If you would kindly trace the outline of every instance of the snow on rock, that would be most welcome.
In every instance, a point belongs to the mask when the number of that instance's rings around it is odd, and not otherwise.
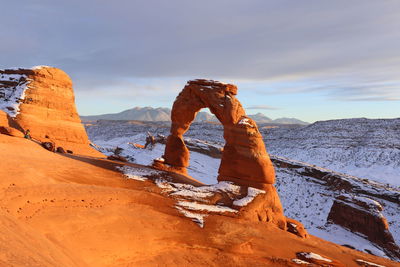
[[[327,224],[327,219],[334,201],[340,192],[335,192],[324,186],[317,179],[299,174],[296,169],[276,168],[277,174],[277,179],[276,186],[278,191],[287,217],[296,219],[303,223],[308,232],[311,234],[340,245],[345,245],[361,251],[385,257],[387,255],[373,243],[364,236],[345,229],[335,224]],[[386,207],[382,212],[389,222],[391,232],[397,242],[400,237],[400,222],[398,219],[398,214],[400,210],[397,204],[382,199],[382,203]]]
[[[250,122],[249,118],[242,118],[238,123],[238,124],[243,125],[245,125],[253,128],[254,127]]]
[[[367,197],[356,196],[352,196],[354,200],[358,201],[363,203],[371,209],[376,209],[374,210],[382,211],[383,209],[382,205],[377,201]]]
[[[53,68],[51,66],[41,65],[37,65],[39,66],[35,66],[30,69],[34,70],[37,70],[45,68]]]
[[[196,223],[202,228],[204,227],[204,218],[207,216],[204,214],[200,214],[191,212],[178,206],[176,206],[176,209],[185,216],[191,219]]]
[[[220,182],[216,184],[198,187],[188,184],[170,182],[161,178],[163,172],[146,168],[126,166],[115,167],[120,171],[129,179],[132,179],[140,181],[145,181],[152,178],[157,186],[162,189],[162,192],[178,199],[178,200],[175,206],[179,211],[181,213],[195,222],[202,228],[204,227],[204,221],[205,213],[218,213],[222,214],[227,212],[234,213],[239,212],[236,209],[219,204],[209,203],[209,198],[213,197],[215,193],[224,193],[233,198],[240,196],[240,187],[230,182]],[[249,188],[248,196],[240,199],[236,200],[240,205],[235,206],[244,206],[250,203],[254,199],[253,198],[264,191],[252,188]]]
[[[197,187],[192,185],[186,184],[169,182],[162,179],[157,179],[155,182],[157,186],[163,189],[163,192],[179,199],[175,207],[183,214],[187,217],[190,218],[202,228],[204,227],[204,219],[206,215],[204,212],[211,213],[219,213],[221,214],[227,212],[236,213],[239,211],[226,206],[212,203],[209,203],[209,199],[217,193],[225,193],[232,197],[240,195],[240,187],[230,182],[220,182],[216,184]]]
[[[4,73],[0,71],[0,87],[0,110],[2,110],[9,114],[9,116],[14,118],[18,115],[20,111],[19,107],[21,102],[25,99],[25,91],[29,88],[29,84],[30,80],[28,79],[26,75],[20,74],[10,74]]]
[[[244,206],[248,205],[251,201],[253,201],[256,196],[260,194],[267,193],[263,190],[258,189],[250,187],[248,189],[248,195],[245,197],[234,201],[233,204],[236,206]]]
[[[167,189],[170,194],[176,196],[181,196],[199,200],[203,199],[207,197],[210,197],[217,192],[222,192],[226,193],[231,196],[240,195],[240,187],[230,182],[223,181],[216,184],[197,187],[189,184],[176,183],[170,182],[161,179],[157,179],[156,183],[160,188]]]
[[[318,254],[311,252],[302,252],[298,254],[308,259],[313,259],[321,261],[330,262],[332,262],[332,260],[325,258]]]
[[[60,69],[48,67],[43,67],[34,69],[12,69],[0,70],[0,109],[5,111],[9,116],[13,118],[13,124],[20,130],[30,130],[30,134],[33,140],[43,143],[51,141],[58,147],[62,147],[65,151],[70,150],[77,154],[91,156],[101,156],[98,152],[89,146],[89,139],[80,119],[76,108],[75,101],[74,92],[71,79],[65,72]]]
[[[357,260],[355,261],[361,265],[368,267],[386,267],[386,266],[373,263],[363,260],[359,259],[355,259]]]
[[[392,258],[400,258],[400,248],[395,243],[392,233],[391,233],[386,219],[381,212],[383,208],[380,204],[373,200],[365,197],[353,197],[347,194],[337,196],[332,206],[327,219],[329,223],[333,223],[341,226],[354,232],[364,236],[369,240],[383,249],[387,255],[388,255]]]
[[[193,82],[204,82],[212,84],[218,84],[225,85],[228,83],[221,82],[216,80],[208,79],[195,79],[187,81],[187,84],[189,84]]]
[[[293,262],[300,265],[310,265],[310,263],[299,259],[292,259],[292,263]]]
[[[124,166],[120,167],[115,167],[119,170],[129,179],[132,179],[140,181],[145,181],[149,178],[146,178],[146,176],[153,176],[158,174],[161,172],[158,172],[158,171],[145,168],[135,168],[127,166]]]
[[[222,212],[220,213],[227,212],[231,212],[235,213],[239,211],[236,210],[228,207],[217,205],[212,205],[202,204],[194,202],[182,201],[180,201],[176,204],[179,206],[184,207],[191,210],[203,211],[214,212]]]

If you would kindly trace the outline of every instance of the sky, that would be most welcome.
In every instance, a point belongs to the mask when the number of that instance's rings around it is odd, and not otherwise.
[[[63,69],[73,80],[77,107],[81,115],[112,113],[139,106],[170,107],[187,80],[198,78],[208,78],[236,84],[239,89],[238,98],[249,114],[260,112],[272,118],[293,117],[310,122],[322,120],[361,117],[374,118],[400,118],[400,1],[394,0],[214,0],[191,1],[185,0],[116,0],[112,1],[98,0],[20,0],[16,1],[2,1],[0,21],[0,69],[46,65]]]

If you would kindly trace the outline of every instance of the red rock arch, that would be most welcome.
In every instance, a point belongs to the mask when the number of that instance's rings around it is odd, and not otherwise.
[[[171,116],[172,122],[170,135],[168,137],[164,155],[165,163],[178,170],[185,172],[186,168],[189,164],[189,152],[183,140],[183,134],[188,130],[196,115],[203,108],[208,108],[218,119],[223,124],[224,130],[224,138],[226,142],[222,155],[219,171],[218,181],[231,181],[240,185],[248,186],[265,189],[267,185],[273,184],[275,180],[275,174],[273,166],[268,155],[261,135],[256,124],[251,118],[247,117],[242,106],[235,96],[237,93],[237,88],[235,85],[222,83],[216,81],[200,79],[189,81],[177,97],[173,105]]]

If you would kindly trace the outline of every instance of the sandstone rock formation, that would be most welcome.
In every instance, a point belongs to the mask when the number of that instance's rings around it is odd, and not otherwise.
[[[0,134],[4,134],[12,136],[21,137],[25,136],[24,135],[21,128],[19,127],[17,123],[13,121],[13,120],[8,114],[1,110],[0,111]]]
[[[237,93],[237,86],[230,84],[226,84],[211,80],[204,80],[201,79],[189,81],[174,102],[171,115],[172,123],[170,136],[168,137],[164,156],[165,163],[184,173],[189,163],[189,152],[183,140],[183,134],[188,130],[196,115],[203,108],[209,108],[210,110],[224,126],[224,136],[226,143],[223,151],[218,180],[221,181],[231,181],[239,185],[251,186],[257,188],[263,189],[266,185],[275,183],[275,175],[273,166],[267,153],[260,133],[255,122],[247,116],[242,106],[235,96]]]
[[[224,126],[224,138],[226,143],[222,152],[222,157],[219,172],[218,181],[228,181],[244,187],[250,192],[250,187],[264,190],[264,194],[257,195],[251,203],[240,210],[240,216],[246,219],[256,221],[269,222],[284,230],[287,230],[287,223],[277,191],[273,184],[275,180],[274,168],[268,155],[261,135],[255,122],[247,116],[240,102],[236,99],[237,89],[235,85],[222,83],[217,81],[200,79],[189,81],[174,102],[171,114],[172,123],[170,134],[167,139],[163,161],[155,161],[155,167],[186,173],[186,168],[189,164],[189,151],[183,139],[183,134],[188,130],[196,115],[203,108],[208,108]],[[298,229],[303,229],[301,233],[294,231],[295,227],[289,227],[293,233],[302,237],[308,236],[300,223],[293,220],[292,224],[298,224]]]
[[[68,75],[60,69],[49,67],[37,67],[30,69],[18,69],[0,70],[0,109],[7,113],[20,128],[24,130],[30,129],[32,138],[41,142],[53,142],[58,145],[71,149],[81,154],[94,155],[101,155],[89,146],[89,141],[87,135],[76,110],[72,82]]]
[[[209,213],[205,227],[200,228],[176,209],[176,201],[153,182],[122,178],[121,173],[115,171],[117,166],[128,165],[104,160],[77,156],[73,157],[65,157],[46,151],[36,144],[21,138],[0,135],[0,199],[0,266],[41,266],[45,267],[120,266],[270,266],[278,267],[312,265],[297,265],[294,261],[297,252],[311,252],[333,260],[338,260],[346,266],[363,266],[356,262],[368,262],[385,266],[399,266],[396,262],[357,251],[328,242],[314,236],[304,239],[280,230],[272,225],[243,220]],[[182,182],[174,174],[161,172],[161,177],[171,180],[171,185]],[[136,171],[141,171],[146,166],[135,166]]]
[[[386,219],[381,212],[383,208],[378,202],[366,197],[359,197],[346,194],[340,196],[334,201],[327,219],[329,223],[334,223],[342,226],[353,232],[357,232],[364,235],[372,242],[383,248],[387,254],[394,258],[400,258],[400,248],[395,242],[393,237],[389,230],[389,226]]]

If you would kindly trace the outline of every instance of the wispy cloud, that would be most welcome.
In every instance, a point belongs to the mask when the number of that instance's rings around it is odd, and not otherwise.
[[[5,1],[2,7],[6,11],[0,18],[0,25],[8,25],[0,28],[0,36],[7,36],[6,41],[0,43],[0,50],[8,53],[0,53],[0,69],[12,66],[54,65],[63,69],[72,76],[77,93],[90,95],[96,92],[99,97],[133,97],[164,98],[173,99],[187,79],[206,77],[221,80],[254,82],[256,86],[250,90],[273,94],[319,94],[329,100],[344,101],[398,101],[400,89],[400,59],[399,55],[400,39],[399,1],[352,0],[321,1],[313,0],[307,2],[286,0],[277,1],[259,0],[184,1],[180,0],[156,1],[120,0],[117,5],[111,1],[81,0],[60,1],[43,0],[33,1],[22,5],[17,1]],[[16,19],[23,13],[23,19]]]
[[[277,110],[278,108],[266,105],[251,105],[253,106],[248,106],[247,109],[251,109],[266,110]]]

